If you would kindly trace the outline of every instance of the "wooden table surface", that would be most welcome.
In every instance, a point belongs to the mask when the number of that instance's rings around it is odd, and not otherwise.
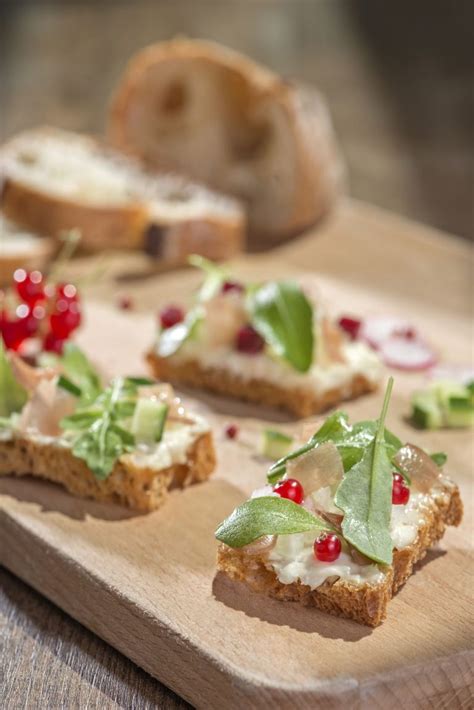
[[[125,658],[8,573],[1,572],[2,593],[0,604],[3,644],[1,669],[4,680],[3,706],[9,710],[20,708],[117,708],[182,707],[184,702]],[[438,307],[440,328],[444,317],[455,312],[464,315],[468,312],[472,267],[467,244],[360,203],[348,201],[340,205],[337,213],[312,233],[278,250],[291,265],[321,271],[330,276],[346,278],[361,290],[369,280],[378,284],[388,297],[396,293],[408,305],[414,299]],[[125,289],[132,294],[138,308],[153,308],[153,279],[143,279],[117,283],[114,269],[123,269],[123,260],[116,260],[112,269],[95,284],[90,286],[90,295],[112,301]],[[83,271],[91,266],[78,264],[73,268]]]

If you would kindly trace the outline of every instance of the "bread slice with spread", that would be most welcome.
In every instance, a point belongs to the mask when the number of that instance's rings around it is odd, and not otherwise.
[[[404,444],[383,425],[391,392],[387,391],[382,414],[378,420],[359,422],[351,426],[342,412],[333,413],[318,431],[300,448],[283,457],[270,468],[267,485],[256,491],[249,500],[237,508],[217,529],[216,536],[220,542],[217,564],[219,570],[233,579],[243,582],[256,591],[284,601],[294,601],[371,626],[376,626],[384,620],[390,599],[412,574],[414,566],[443,535],[447,525],[460,525],[463,509],[458,488],[442,469],[445,457],[441,454],[429,455],[414,444]]]
[[[226,259],[242,250],[245,238],[245,214],[236,200],[213,192],[184,178],[144,171],[137,162],[81,134],[45,127],[19,133],[0,148],[0,171],[3,181],[0,204],[5,215],[28,229],[56,239],[63,230],[78,229],[81,233],[81,247],[88,251],[99,251],[110,248],[143,249],[152,256],[166,263],[180,263],[191,253],[197,252],[214,259]]]
[[[146,378],[119,377],[104,385],[85,357],[77,347],[70,343],[65,346],[65,354],[42,368],[32,368],[13,353],[5,353],[0,340],[0,475],[34,475],[62,485],[71,493],[78,496],[119,503],[135,510],[150,511],[161,506],[171,488],[182,487],[208,479],[216,465],[212,435],[207,421],[197,414],[187,412],[168,384],[156,383]]]
[[[382,371],[378,358],[365,343],[351,341],[328,316],[321,300],[312,295],[312,285],[305,286],[293,281],[272,281],[261,284],[245,284],[236,281],[228,271],[202,259],[192,258],[192,263],[204,269],[207,275],[193,305],[186,313],[175,306],[162,310],[161,328],[154,346],[147,355],[153,374],[159,378],[266,405],[283,408],[299,416],[307,416],[324,410],[342,401],[376,389]]]

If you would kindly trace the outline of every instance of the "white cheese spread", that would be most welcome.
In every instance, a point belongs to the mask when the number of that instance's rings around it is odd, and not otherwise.
[[[191,445],[203,434],[209,431],[209,426],[205,419],[194,414],[192,424],[179,424],[170,423],[166,428],[161,441],[149,447],[142,445],[138,446],[136,450],[130,453],[122,455],[119,460],[125,463],[129,462],[135,467],[161,470],[173,465],[187,462],[187,453]],[[0,433],[0,441],[7,441],[17,437],[24,437],[38,444],[69,448],[74,443],[66,437],[55,437],[42,434],[35,430],[31,429],[21,433],[11,429],[2,429]]]
[[[298,581],[315,589],[329,577],[336,576],[353,584],[377,584],[383,580],[384,572],[377,564],[359,565],[345,552],[341,552],[337,560],[331,563],[318,561],[313,555],[314,532],[280,535],[268,559],[269,565],[283,584],[289,584]],[[443,493],[436,491],[430,494],[412,493],[408,505],[392,505],[390,532],[394,547],[399,550],[413,543],[416,539],[420,527],[424,524],[426,512],[432,507],[437,496]],[[340,512],[330,498],[330,489],[326,486],[313,494],[306,507],[311,510],[313,504],[323,504],[324,509],[333,512]],[[266,488],[255,491],[252,497],[267,495]]]
[[[271,357],[267,354],[246,355],[228,347],[206,348],[201,342],[190,340],[184,344],[180,350],[171,357],[176,362],[196,361],[204,368],[223,369],[244,380],[254,379],[267,381],[289,389],[301,388],[310,389],[319,395],[333,389],[342,389],[342,399],[346,394],[343,388],[347,388],[347,395],[349,395],[353,378],[358,375],[364,376],[370,383],[377,383],[381,373],[381,366],[377,355],[364,343],[351,342],[344,345],[343,352],[346,362],[336,362],[326,366],[314,364],[308,372],[300,373],[283,361]]]
[[[337,560],[331,563],[318,561],[314,556],[313,547],[315,537],[314,532],[308,532],[279,536],[275,546],[271,552],[268,559],[280,582],[287,584],[299,581],[313,589],[321,585],[327,578],[335,575],[344,580],[358,585],[368,583],[377,584],[383,581],[385,575],[376,564],[362,565],[355,563],[347,553],[341,552]]]

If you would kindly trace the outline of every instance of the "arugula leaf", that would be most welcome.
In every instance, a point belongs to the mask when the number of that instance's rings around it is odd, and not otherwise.
[[[284,359],[299,372],[308,372],[313,362],[314,335],[313,330],[313,313],[311,305],[301,289],[295,282],[289,281],[272,282],[264,284],[249,295],[249,305],[252,323],[267,343],[272,347],[276,354]]]
[[[345,538],[364,555],[379,563],[388,564],[392,562],[393,545],[390,534],[392,475],[392,465],[386,448],[384,423],[393,384],[393,378],[389,378],[381,415],[378,422],[376,435],[366,448],[360,461],[346,473],[336,492],[335,503],[344,513],[342,529]]]
[[[9,361],[5,350],[2,337],[0,335],[0,417],[9,417],[12,413],[21,411],[27,400],[27,394],[25,389],[16,381]]]
[[[73,446],[72,451],[75,456],[84,460],[97,478],[103,480],[110,474],[117,459],[124,453],[133,449],[135,442],[133,435],[119,425],[120,420],[129,418],[136,404],[130,400],[131,390],[136,392],[136,386],[122,378],[118,378],[112,382],[111,386],[104,390],[89,407],[82,408],[70,416],[62,419],[59,426],[66,431],[81,432]]]
[[[274,463],[270,468],[267,475],[268,482],[272,484],[277,482],[286,473],[286,463],[291,460],[300,456],[320,444],[330,440],[335,442],[345,434],[352,431],[348,423],[348,415],[341,411],[337,411],[328,417],[321,427],[311,438],[308,442],[301,447],[291,452]]]
[[[60,375],[57,382],[57,386],[72,394],[77,397],[81,397],[81,389],[78,387],[70,380],[63,375]]]
[[[279,535],[297,533],[312,530],[317,531],[329,531],[333,529],[330,525],[291,500],[274,496],[266,496],[248,500],[234,510],[232,514],[217,527],[215,534],[216,538],[231,547],[238,548],[250,543],[264,535],[271,534]]]
[[[192,254],[187,258],[188,264],[200,269],[205,272],[206,277],[199,291],[199,301],[206,301],[214,297],[221,289],[223,283],[228,277],[228,271],[219,265],[197,254]]]
[[[159,336],[157,346],[157,352],[159,356],[165,358],[175,354],[184,343],[194,334],[197,327],[203,316],[201,308],[198,307],[189,311],[185,318],[182,322],[163,330]]]
[[[69,342],[65,344],[64,353],[60,359],[60,365],[67,378],[80,389],[82,403],[92,402],[100,394],[102,387],[99,376],[94,368],[88,359],[78,346],[73,343]]]
[[[433,461],[441,468],[446,463],[447,459],[447,454],[443,452],[436,452],[430,455],[430,456]]]

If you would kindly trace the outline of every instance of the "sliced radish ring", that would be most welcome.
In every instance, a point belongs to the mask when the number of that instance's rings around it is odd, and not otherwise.
[[[359,334],[359,338],[365,341],[372,347],[377,350],[381,348],[384,342],[392,336],[399,336],[410,340],[416,337],[416,332],[409,322],[399,317],[393,316],[372,316],[367,318],[363,322]]]
[[[427,369],[433,366],[436,362],[436,356],[432,349],[425,343],[416,337],[411,339],[403,336],[395,335],[385,340],[380,347],[380,354],[386,365],[397,369],[409,371],[419,371]]]

